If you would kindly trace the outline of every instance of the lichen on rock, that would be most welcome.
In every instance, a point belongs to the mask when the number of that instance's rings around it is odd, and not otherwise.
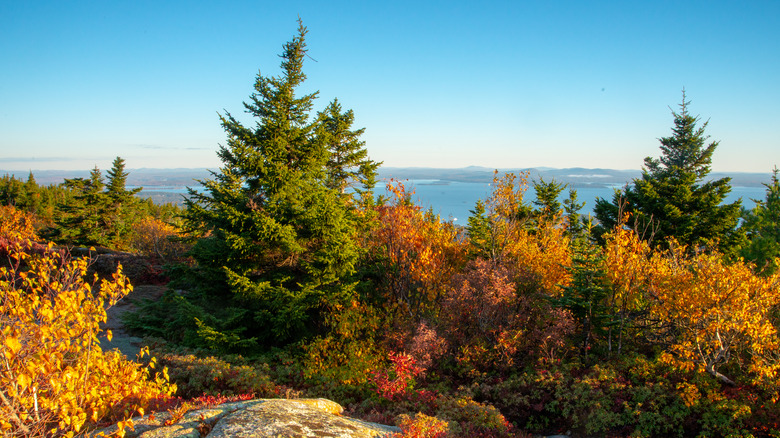
[[[260,399],[250,401],[236,402],[188,412],[173,424],[164,425],[171,415],[161,414],[134,419],[135,431],[127,431],[126,438],[197,438],[260,437],[319,437],[372,438],[387,437],[401,430],[396,427],[377,424],[341,416],[343,409],[338,403],[324,399]],[[91,435],[97,437],[101,433],[108,435],[117,430],[115,425]]]

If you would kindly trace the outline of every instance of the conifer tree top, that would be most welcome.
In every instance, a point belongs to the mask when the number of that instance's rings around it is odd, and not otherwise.
[[[704,122],[698,127],[699,118],[690,114],[688,110],[689,104],[684,90],[679,112],[672,111],[674,122],[671,136],[659,138],[661,155],[658,159],[646,157],[642,178],[636,179],[621,192],[616,192],[611,202],[603,199],[597,199],[594,213],[600,224],[595,234],[600,235],[624,221],[624,213],[630,213],[637,232],[656,245],[664,244],[672,237],[692,251],[715,245],[724,252],[736,246],[741,237],[737,227],[741,206],[740,201],[721,205],[730,191],[730,177],[710,181],[705,179],[709,173],[713,154],[719,143],[715,141],[708,143],[708,137],[704,132],[709,122]]]
[[[672,110],[674,118],[674,125],[671,136],[660,138],[662,156],[658,159],[649,157],[645,158],[646,171],[656,176],[661,176],[665,173],[669,176],[684,173],[695,175],[697,181],[709,174],[712,156],[719,143],[715,141],[705,145],[710,136],[703,134],[709,122],[704,122],[699,128],[695,127],[700,118],[691,115],[688,111],[690,101],[686,100],[685,90],[684,89],[679,113]]]

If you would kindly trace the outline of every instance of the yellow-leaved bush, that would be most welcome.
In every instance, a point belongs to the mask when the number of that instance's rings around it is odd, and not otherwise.
[[[175,226],[158,219],[151,217],[146,217],[134,223],[133,227],[133,231],[129,242],[129,246],[132,251],[155,260],[166,262],[174,260],[180,259],[187,250],[187,245],[176,239],[181,237]]]
[[[499,177],[497,171],[492,182],[493,191],[486,204],[490,227],[489,236],[490,258],[506,266],[515,273],[516,279],[521,290],[540,292],[550,295],[556,294],[560,286],[568,285],[570,281],[571,251],[569,239],[565,237],[565,228],[558,223],[560,217],[541,221],[534,226],[529,226],[529,213],[523,199],[527,189],[527,173],[515,174],[507,173]]]
[[[165,370],[151,377],[148,367],[126,360],[120,352],[103,352],[98,343],[99,324],[106,321],[106,307],[114,304],[133,289],[120,267],[110,280],[86,282],[88,259],[71,259],[65,252],[54,250],[52,244],[44,245],[33,242],[34,233],[25,227],[24,215],[12,208],[4,208],[0,213],[0,340],[0,428],[4,436],[41,436],[79,433],[86,424],[129,417],[152,401],[174,393],[175,387],[169,384]]]
[[[657,342],[666,345],[663,360],[689,368],[698,367],[726,383],[733,384],[732,380],[717,369],[732,362],[740,364],[749,374],[748,378],[776,385],[780,366],[780,344],[777,331],[772,319],[772,311],[780,302],[780,274],[769,277],[757,276],[750,267],[741,261],[729,263],[719,253],[698,253],[692,255],[672,242],[671,249],[665,252],[653,251],[633,232],[617,228],[607,240],[607,265],[610,278],[628,307],[649,309],[648,319],[667,330],[656,328]]]

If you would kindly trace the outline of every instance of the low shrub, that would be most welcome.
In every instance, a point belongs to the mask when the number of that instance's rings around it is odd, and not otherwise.
[[[234,365],[224,360],[214,357],[197,357],[191,354],[184,355],[167,353],[161,356],[159,362],[167,367],[169,377],[178,387],[177,396],[187,399],[203,396],[232,396],[240,394],[252,394],[260,398],[277,398],[285,391],[273,382],[269,376],[269,367],[263,364],[255,365]]]
[[[587,436],[611,435],[622,436],[744,436],[749,431],[757,436],[774,436],[778,430],[778,416],[770,394],[765,394],[757,387],[744,386],[737,388],[725,386],[705,372],[688,370],[672,367],[660,360],[637,355],[589,367],[574,363],[553,365],[546,363],[504,379],[477,383],[470,389],[476,399],[493,405],[521,429],[543,434],[563,433],[568,430]]]
[[[411,416],[404,414],[400,416],[398,425],[402,429],[402,433],[392,435],[396,438],[443,438],[448,436],[449,428],[448,423],[437,418],[428,416],[421,413]]]

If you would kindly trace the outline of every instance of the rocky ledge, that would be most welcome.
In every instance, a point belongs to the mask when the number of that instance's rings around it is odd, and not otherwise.
[[[268,437],[352,437],[359,438],[390,437],[394,433],[400,432],[400,428],[372,423],[341,416],[343,408],[336,403],[325,399],[260,399],[248,401],[235,402],[187,412],[177,419],[173,418],[170,413],[160,413],[133,419],[134,431],[125,431],[128,438],[185,438]],[[96,432],[90,436],[106,436],[116,431],[116,425]]]

